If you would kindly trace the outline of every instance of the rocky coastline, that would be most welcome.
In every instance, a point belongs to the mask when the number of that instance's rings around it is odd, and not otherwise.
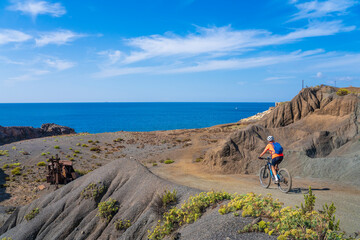
[[[76,132],[73,128],[58,125],[54,123],[47,123],[42,125],[40,128],[26,127],[21,126],[19,127],[16,126],[12,127],[6,127],[0,126],[0,145],[2,145],[18,141],[29,139],[60,135],[73,134]]]

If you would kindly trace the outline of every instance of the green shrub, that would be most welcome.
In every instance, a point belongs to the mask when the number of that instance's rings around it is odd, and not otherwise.
[[[274,208],[270,207],[275,203],[272,199],[249,199],[250,204],[235,209],[241,209],[248,212],[246,215],[253,216],[259,216],[255,213],[261,212],[260,215],[270,220],[269,222],[260,221],[258,224],[250,224],[244,227],[240,232],[248,232],[259,231],[264,232],[270,235],[279,235],[277,239],[353,239],[344,237],[345,232],[340,232],[339,221],[336,222],[334,214],[336,209],[333,203],[329,206],[326,203],[323,207],[323,211],[314,211],[315,197],[312,193],[311,188],[309,188],[309,195],[304,195],[305,201],[305,206],[302,204],[301,208],[297,207],[294,209],[291,207],[286,207],[279,210],[278,207]],[[220,208],[219,213],[223,210],[229,208]],[[232,206],[238,206],[232,201]],[[230,211],[234,211],[234,208],[230,208]],[[242,205],[241,201],[236,203]]]
[[[206,209],[211,206],[215,206],[218,203],[226,199],[228,200],[232,197],[229,193],[223,192],[212,192],[207,193],[203,192],[195,196],[191,196],[186,202],[182,204],[180,208],[174,207],[169,210],[163,214],[162,221],[157,222],[159,223],[150,231],[149,229],[148,239],[161,239],[168,235],[177,228],[182,225],[192,223],[198,220]]]
[[[82,144],[82,147],[88,147],[88,145],[84,144]]]
[[[106,188],[104,184],[103,183],[99,183],[95,184],[96,183],[90,183],[81,193],[81,198],[86,199],[87,199],[91,198],[95,200],[98,198],[102,195]]]
[[[0,156],[9,156],[8,150],[0,150]]]
[[[34,208],[33,210],[26,215],[24,216],[25,220],[29,221],[30,220],[34,218],[38,213],[39,215],[39,208]]]
[[[197,158],[196,157],[195,162],[200,162],[204,159],[202,158]]]
[[[44,162],[39,162],[38,161],[37,166],[46,166],[46,163]]]
[[[56,145],[55,144],[54,149],[60,149],[60,146]]]
[[[100,147],[97,146],[95,147],[90,148],[90,151],[94,151],[98,153],[102,152],[101,151]]]
[[[86,171],[86,170],[75,169],[75,172],[80,176],[82,176],[92,171],[90,170]],[[73,159],[74,160],[69,160],[71,161],[75,160]]]
[[[17,149],[15,145],[14,147],[13,145],[12,150],[16,150]]]
[[[45,153],[41,153],[41,156],[45,156],[47,154]]]
[[[19,167],[17,167],[13,169],[12,168],[11,173],[13,175],[21,175],[21,168]]]
[[[21,163],[12,163],[14,164],[10,164],[10,166],[11,168],[16,167],[21,165]]]
[[[167,160],[165,160],[164,163],[166,164],[170,164],[174,163],[174,161],[169,159]]]
[[[114,223],[116,231],[117,230],[125,230],[131,226],[131,224],[130,220],[125,220],[117,219]]]
[[[88,143],[92,143],[93,141],[92,140],[88,140]]]
[[[344,96],[349,94],[351,92],[349,90],[342,88],[340,88],[337,92],[336,94],[339,96]]]
[[[80,150],[75,150],[74,153],[80,154],[81,153]]]
[[[113,142],[121,142],[125,140],[121,138],[116,138],[118,139],[114,139]]]
[[[98,205],[98,212],[97,216],[106,221],[109,222],[112,218],[117,212],[119,208],[116,206],[117,202],[116,200],[110,198],[106,201],[100,202]]]
[[[69,161],[74,161],[74,158],[69,158]]]
[[[4,237],[0,240],[14,240],[12,238],[8,237]]]
[[[81,146],[81,144],[79,143],[77,143],[76,146]]]
[[[70,146],[69,150],[73,150]]]
[[[152,166],[157,166],[158,164],[157,163],[153,163]]]
[[[177,197],[177,193],[175,189],[174,188],[173,192],[171,192],[167,190],[166,189],[161,197],[162,199],[163,206],[166,207],[171,203],[176,203]]]

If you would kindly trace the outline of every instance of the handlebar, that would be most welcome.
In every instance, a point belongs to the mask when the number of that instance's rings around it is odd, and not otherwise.
[[[265,160],[270,160],[272,158],[268,157],[264,158],[265,157],[258,157],[258,159]]]

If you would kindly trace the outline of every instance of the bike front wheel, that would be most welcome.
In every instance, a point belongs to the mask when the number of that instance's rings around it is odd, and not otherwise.
[[[259,176],[260,182],[262,187],[267,188],[269,187],[271,181],[271,177],[270,173],[269,168],[268,168],[264,166],[260,169]]]
[[[280,190],[281,191],[285,193],[289,192],[291,189],[292,183],[292,179],[290,174],[288,170],[286,169],[280,169],[278,173],[279,177],[280,177],[278,186]]]

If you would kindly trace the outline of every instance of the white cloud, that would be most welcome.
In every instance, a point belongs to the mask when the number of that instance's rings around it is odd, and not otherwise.
[[[323,77],[323,73],[322,72],[318,72],[316,75],[317,78],[322,78]]]
[[[244,58],[239,59],[219,60],[213,60],[200,62],[196,63],[191,66],[185,66],[176,64],[151,67],[126,67],[114,68],[116,67],[102,69],[100,72],[95,74],[94,76],[100,78],[112,77],[116,76],[134,74],[141,74],[145,73],[152,74],[166,74],[187,73],[200,72],[222,70],[234,70],[254,68],[259,67],[273,65],[281,63],[299,60],[304,58],[318,54],[323,52],[323,50],[319,49],[318,50],[306,51],[305,52],[297,51],[289,54],[268,56],[264,57]]]
[[[75,40],[75,39],[86,36],[82,34],[75,33],[69,30],[60,30],[58,31],[51,32],[40,34],[40,37],[35,39],[36,43],[36,46],[40,46],[38,47],[44,46],[50,44],[62,45]]]
[[[16,77],[9,78],[6,82],[9,83],[21,82],[35,80],[39,77],[46,74],[50,73],[51,72],[47,70],[31,69],[27,71],[28,72],[24,74]]]
[[[229,27],[198,28],[198,34],[190,34],[184,37],[173,35],[156,35],[139,37],[126,40],[129,45],[140,50],[133,51],[123,59],[123,63],[128,64],[156,57],[166,57],[171,56],[190,57],[202,55],[219,54],[238,54],[242,52],[252,50],[256,47],[261,47],[291,43],[306,38],[332,35],[341,32],[351,31],[356,28],[353,26],[347,27],[343,25],[341,21],[332,21],[330,22],[324,22],[312,23],[306,28],[297,29],[285,35],[276,35],[264,30],[246,30],[238,31],[234,30]]]
[[[48,66],[56,69],[60,71],[63,70],[65,70],[71,68],[75,66],[75,64],[76,63],[67,61],[56,59],[55,60],[49,59],[44,60],[44,61]]]
[[[113,51],[114,50],[110,50],[106,51],[102,51],[97,54],[102,55],[107,56],[110,62],[110,64],[114,64],[120,60],[123,56],[123,53],[121,51],[117,50]]]
[[[0,56],[0,61],[7,64],[19,65],[23,65],[24,63],[25,62],[15,61],[9,58],[4,56]]]
[[[352,0],[333,0],[321,1],[313,0],[315,1],[310,1],[302,3],[295,4],[299,11],[300,12],[296,13],[290,21],[292,21],[302,19],[311,19],[325,17],[325,16],[340,15],[347,14],[347,10],[351,7],[358,3],[358,1]]]
[[[50,3],[46,1],[27,0],[25,1],[19,1],[8,7],[9,10],[15,11],[19,11],[25,14],[31,15],[34,18],[38,17],[36,16],[42,14],[50,15],[54,17],[59,17],[65,14],[66,12],[65,8],[60,4],[62,3]]]
[[[334,52],[334,53],[326,55],[318,61],[318,63],[312,65],[311,68],[316,69],[325,69],[328,71],[335,71],[340,70],[355,71],[359,72],[360,70],[359,68],[360,64],[360,55],[359,53],[355,54],[348,54],[338,53]]]
[[[22,32],[16,30],[6,29],[0,29],[0,45],[2,44],[6,44],[12,42],[23,42],[28,40],[32,38],[31,36]]]

